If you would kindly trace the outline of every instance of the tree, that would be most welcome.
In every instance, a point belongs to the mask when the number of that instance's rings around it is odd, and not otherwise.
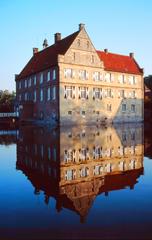
[[[144,79],[144,83],[152,92],[152,75],[150,75],[146,77]]]
[[[13,91],[14,92],[10,92],[7,90],[3,90],[5,91],[0,90],[0,112],[10,112],[14,111],[14,104],[16,96],[15,92]]]

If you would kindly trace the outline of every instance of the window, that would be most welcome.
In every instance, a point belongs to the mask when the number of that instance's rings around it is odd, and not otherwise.
[[[50,71],[48,71],[47,74],[47,81],[50,81]]]
[[[42,159],[44,155],[44,147],[45,146],[41,145],[40,149],[41,155]]]
[[[126,112],[126,104],[122,104],[122,112]]]
[[[85,111],[82,111],[82,116],[85,117]]]
[[[36,102],[36,90],[34,90],[34,96],[33,101]]]
[[[80,169],[80,177],[87,177],[89,174],[89,169],[86,167],[82,167],[84,168]]]
[[[79,150],[79,161],[85,161],[89,159],[89,155],[88,148],[83,148]]]
[[[135,108],[135,104],[131,104],[131,112],[133,112],[134,113],[136,109]]]
[[[98,88],[94,88],[93,91],[93,99],[101,99],[102,95],[102,89]]]
[[[20,93],[19,96],[19,101],[21,101],[21,97],[22,98]]]
[[[83,99],[88,99],[88,92],[86,87],[80,87],[80,98]]]
[[[125,92],[126,91],[122,90],[120,92],[120,97],[123,98],[125,97]]]
[[[72,86],[67,86],[66,90],[67,94],[67,98],[72,98]]]
[[[49,101],[51,97],[50,92],[50,86],[47,90],[47,100]]]
[[[112,96],[112,90],[111,89],[107,89],[107,97],[111,98]]]
[[[112,111],[112,105],[111,104],[107,104],[107,111]]]
[[[91,59],[91,63],[94,63],[94,56],[92,54]]]
[[[68,115],[72,115],[72,111],[68,111]]]
[[[129,82],[131,85],[135,85],[137,81],[136,82],[136,77],[134,76],[129,76]]]
[[[112,74],[110,73],[106,73],[105,77],[105,81],[108,82],[112,82]]]
[[[55,100],[56,98],[56,88],[57,87],[53,86],[52,91],[52,100]]]
[[[67,170],[65,173],[65,179],[67,180],[71,180],[75,179],[76,171],[74,170]]]
[[[126,141],[127,139],[127,134],[124,130],[124,132],[122,132],[122,141]]]
[[[70,99],[75,98],[75,87],[73,86],[65,86],[64,93],[64,98],[69,98]]]
[[[87,48],[89,48],[89,44],[90,45],[88,40],[87,43]]]
[[[80,45],[80,39],[78,39],[77,44],[79,48]]]
[[[126,79],[125,75],[119,75],[118,79],[120,84],[121,82],[122,84],[126,83]]]
[[[52,159],[51,158],[51,149],[52,148],[48,147],[48,160]]]
[[[43,82],[43,73],[40,73],[40,84],[44,83]]]
[[[57,152],[55,146],[53,149],[53,160],[56,161],[57,159]]]
[[[53,69],[52,76],[52,80],[56,80],[56,69]]]
[[[24,85],[26,89],[27,87],[27,80],[25,80]]]
[[[73,70],[71,69],[64,69],[64,74],[65,78],[72,78],[73,76]]]
[[[75,160],[75,150],[69,149],[70,150],[65,150],[64,153],[64,162],[66,163],[70,162],[74,162]]]
[[[79,73],[79,78],[83,80],[87,80],[88,78],[88,72],[85,70],[80,70]]]
[[[100,175],[102,173],[103,169],[103,167],[99,165],[95,166],[94,167],[94,175]]]
[[[136,98],[136,91],[135,90],[131,92],[131,98]]]
[[[77,60],[76,59],[76,53],[74,51],[73,56],[73,61]]]
[[[25,101],[29,100],[28,99],[28,95],[29,94],[25,93],[24,98]]]
[[[43,99],[43,89],[40,89],[40,100],[42,103]]]
[[[34,77],[34,85],[36,85],[36,79],[37,81],[36,76],[36,74]]]
[[[94,72],[93,75],[93,79],[94,81],[98,81],[102,79],[101,78],[100,72]]]
[[[29,78],[28,81],[28,87],[31,87],[31,78]]]
[[[21,89],[21,80],[19,83],[19,89]]]

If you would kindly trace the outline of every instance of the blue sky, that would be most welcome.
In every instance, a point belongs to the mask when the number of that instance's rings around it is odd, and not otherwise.
[[[44,38],[48,39],[49,45],[53,44],[54,33],[61,32],[63,37],[67,36],[78,29],[78,25],[80,22],[85,23],[87,31],[96,49],[101,49],[108,48],[110,52],[120,53],[126,55],[134,51],[136,60],[145,70],[145,75],[152,74],[152,62],[151,58],[152,50],[152,0],[86,0],[0,0],[0,76],[0,89],[5,89],[14,90],[15,88],[14,74],[20,72],[32,55],[32,48],[35,47],[42,49],[42,45]]]

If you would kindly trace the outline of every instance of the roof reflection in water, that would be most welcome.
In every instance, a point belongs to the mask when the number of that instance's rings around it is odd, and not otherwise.
[[[62,207],[70,209],[79,214],[82,222],[84,221],[97,195],[102,194],[108,195],[108,192],[128,187],[132,190],[137,182],[137,180],[143,172],[143,129],[141,124],[137,125],[126,125],[103,127],[84,126],[53,129],[31,126],[22,127],[19,132],[19,136],[17,146],[17,169],[21,170],[26,175],[33,185],[35,189],[35,194],[38,194],[40,190],[45,192],[45,203],[48,204],[50,196],[56,198],[56,207],[57,211],[61,211]]]

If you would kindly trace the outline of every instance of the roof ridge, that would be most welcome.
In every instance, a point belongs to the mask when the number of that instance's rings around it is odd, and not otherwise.
[[[101,53],[110,54],[121,56],[127,57],[131,58],[130,57],[129,55],[125,55],[117,53],[109,52],[109,51],[106,53],[105,52],[100,50],[96,50],[96,51]]]
[[[77,31],[63,38],[56,43],[54,43],[51,45],[37,52],[36,55],[39,53],[40,53],[54,46],[59,44],[65,40],[66,40],[74,35],[80,31]]]

